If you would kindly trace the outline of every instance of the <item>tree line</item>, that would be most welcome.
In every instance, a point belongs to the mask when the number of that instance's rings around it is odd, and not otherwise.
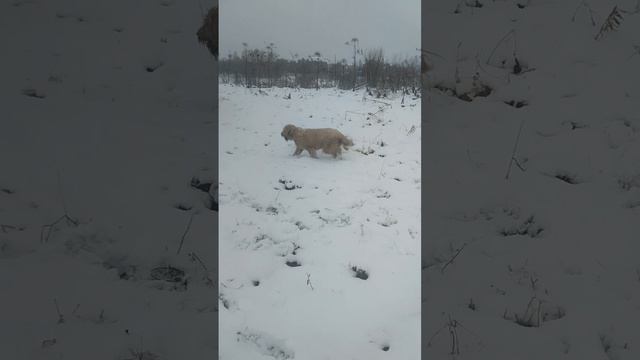
[[[261,48],[251,48],[244,42],[242,52],[230,54],[225,58],[219,58],[219,72],[221,81],[249,87],[285,87],[314,88],[337,87],[341,89],[358,89],[364,87],[369,89],[388,90],[395,92],[400,90],[416,92],[420,85],[420,62],[418,56],[390,62],[385,59],[383,48],[365,49],[358,48],[358,39],[354,38],[344,44],[353,46],[353,57],[349,59],[328,59],[318,52],[305,56],[291,53],[289,58],[282,57],[277,54],[274,43]]]

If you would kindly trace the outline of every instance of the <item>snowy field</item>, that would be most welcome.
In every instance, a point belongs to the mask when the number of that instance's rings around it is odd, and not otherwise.
[[[203,184],[214,182],[218,173],[215,167],[217,126],[215,122],[217,83],[214,62],[207,50],[198,44],[195,34],[203,19],[198,5],[173,1],[74,1],[14,0],[0,3],[0,40],[2,44],[0,94],[2,106],[0,137],[0,359],[12,360],[29,359],[215,359],[217,291],[208,278],[215,279],[217,217]],[[66,213],[74,222],[64,219],[47,228]],[[178,248],[191,218],[180,254]],[[201,182],[191,186],[194,177]]]
[[[638,1],[587,1],[575,11],[580,1],[465,1],[481,8],[445,0],[425,1],[425,48],[443,57],[431,56],[433,70],[429,73],[424,108],[424,166],[423,281],[423,351],[426,359],[450,359],[452,350],[456,359],[598,359],[619,360],[640,358],[640,108],[640,56],[639,51],[640,13],[623,13],[619,28],[595,38],[615,4],[622,10],[633,11]],[[522,128],[509,178],[505,178],[521,123]],[[473,75],[479,73],[473,90]]]
[[[220,175],[220,359],[420,359],[420,98],[398,95],[390,99],[375,99],[361,90],[355,92],[332,89],[251,89],[223,84],[219,86]],[[281,138],[282,127],[288,123],[307,128],[337,128],[356,143],[339,160],[321,152],[315,160],[306,152],[298,157],[292,155],[295,145]]]

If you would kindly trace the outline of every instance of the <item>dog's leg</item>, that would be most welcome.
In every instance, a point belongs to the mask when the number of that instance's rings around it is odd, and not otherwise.
[[[317,159],[318,157],[315,149],[307,149],[311,157]]]
[[[335,144],[331,145],[327,145],[321,150],[325,153],[331,155],[335,158],[336,156],[336,148]]]
[[[300,147],[296,147],[296,149],[294,153],[292,154],[295,156],[297,156],[301,154],[304,149]]]

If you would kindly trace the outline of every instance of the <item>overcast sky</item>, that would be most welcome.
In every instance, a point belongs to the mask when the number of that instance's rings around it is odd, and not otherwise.
[[[230,0],[220,0],[220,30],[219,34],[220,52],[223,57],[235,51],[241,52],[243,41],[251,47],[263,47],[271,42],[275,44],[277,53],[283,57],[290,58],[292,52],[306,57],[317,51],[333,62],[334,54],[339,59],[352,57],[353,49],[343,44],[354,37],[359,38],[361,48],[383,47],[386,59],[393,60],[394,56],[417,56],[420,45],[420,0]]]

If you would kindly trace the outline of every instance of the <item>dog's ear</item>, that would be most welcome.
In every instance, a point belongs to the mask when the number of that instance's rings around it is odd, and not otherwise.
[[[287,141],[290,137],[291,139],[292,131],[293,130],[291,126],[291,125],[286,125],[284,129],[283,130],[283,135]]]

